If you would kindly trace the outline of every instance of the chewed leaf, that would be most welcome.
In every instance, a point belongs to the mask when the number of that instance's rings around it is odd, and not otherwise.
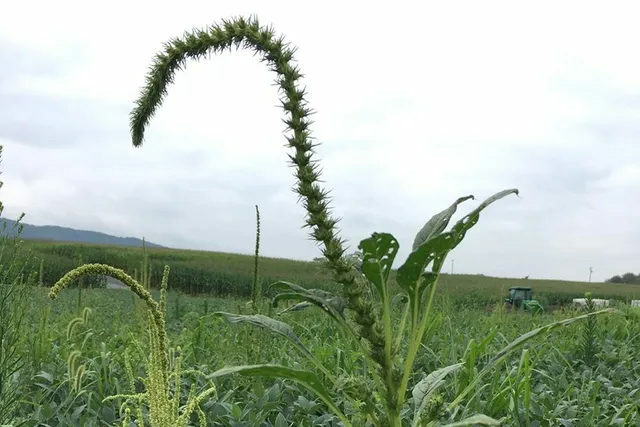
[[[461,242],[466,232],[477,223],[481,211],[492,203],[510,194],[519,194],[516,188],[499,192],[487,199],[469,214],[455,224],[449,232],[442,232],[456,208],[458,204],[472,197],[471,196],[461,197],[453,205],[430,220],[420,233],[426,240],[414,249],[405,262],[398,270],[397,283],[411,295],[417,296],[418,289],[414,289],[428,265],[433,262],[432,272],[438,274],[447,254]]]
[[[507,189],[499,192],[493,195],[480,204],[478,207],[464,217],[453,226],[452,231],[456,236],[456,242],[453,247],[457,246],[463,239],[467,231],[477,223],[481,211],[494,202],[503,198],[511,194],[519,195],[519,189]]]
[[[281,321],[260,314],[252,315],[243,315],[224,312],[217,312],[213,315],[224,317],[229,323],[238,324],[244,323],[263,328],[277,335],[279,335],[285,338],[290,342],[301,352],[307,356],[312,356],[312,354],[302,342],[296,334],[291,326]]]
[[[454,234],[448,232],[440,234],[424,243],[411,253],[403,265],[398,269],[396,278],[399,285],[411,295],[413,288],[418,281],[430,262],[438,259],[442,259],[453,246],[455,242]]]
[[[374,233],[371,237],[361,241],[359,246],[363,254],[362,271],[365,276],[376,288],[380,296],[386,293],[384,289],[387,284],[392,265],[399,248],[397,240],[390,233]]]
[[[420,414],[426,406],[432,394],[445,382],[445,378],[449,373],[454,372],[462,368],[465,365],[462,363],[459,363],[447,366],[432,372],[415,386],[412,391],[412,394],[414,406],[414,427],[419,419]]]
[[[458,198],[450,207],[435,215],[429,220],[417,234],[413,243],[412,250],[414,250],[427,241],[444,231],[451,218],[455,213],[459,204],[470,199],[474,199],[473,195]]]

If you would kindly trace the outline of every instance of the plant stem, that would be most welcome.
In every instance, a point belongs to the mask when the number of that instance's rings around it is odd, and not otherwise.
[[[413,368],[414,361],[423,338],[427,323],[428,318],[429,318],[433,300],[438,281],[439,275],[438,275],[431,286],[426,309],[417,331],[412,336],[408,349],[402,378],[398,388],[397,398],[399,407],[404,403],[408,381]]]

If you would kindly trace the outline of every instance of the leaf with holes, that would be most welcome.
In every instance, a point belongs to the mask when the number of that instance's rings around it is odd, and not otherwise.
[[[487,199],[483,202],[475,209],[460,220],[452,227],[452,231],[455,235],[456,241],[452,248],[455,248],[463,239],[467,231],[475,225],[478,221],[480,212],[493,203],[511,194],[519,195],[519,189],[509,189],[498,192]]]
[[[417,234],[413,243],[412,250],[416,249],[421,245],[437,235],[444,231],[451,218],[455,213],[459,204],[470,199],[474,199],[473,195],[458,198],[450,207],[435,215],[429,220]]]
[[[374,233],[371,237],[361,241],[359,247],[363,253],[362,271],[365,276],[375,287],[381,297],[386,294],[386,287],[393,262],[398,251],[399,245],[396,239],[389,233]]]
[[[398,268],[396,279],[400,287],[407,291],[411,297],[417,297],[418,292],[417,285],[427,266],[434,260],[443,260],[447,253],[451,248],[455,240],[453,235],[449,232],[445,232],[429,240],[421,245],[409,255],[404,264]]]

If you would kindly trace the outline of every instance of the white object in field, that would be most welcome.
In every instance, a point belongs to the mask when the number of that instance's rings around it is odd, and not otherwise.
[[[108,276],[106,276],[106,288],[109,289],[127,289],[128,287],[123,283],[119,280]]]
[[[593,302],[594,307],[608,307],[610,304],[610,300],[602,299],[592,299],[592,304]],[[576,298],[572,300],[572,304],[582,307],[586,307],[586,298]]]
[[[640,300],[632,300],[631,303],[631,307],[640,307]]]

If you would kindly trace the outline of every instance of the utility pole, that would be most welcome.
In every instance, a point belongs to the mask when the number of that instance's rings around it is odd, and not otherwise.
[[[591,283],[592,275],[593,271],[593,267],[589,267],[589,283]]]
[[[454,267],[454,265],[455,259],[452,259],[451,262],[451,273],[449,274],[453,275]]]

